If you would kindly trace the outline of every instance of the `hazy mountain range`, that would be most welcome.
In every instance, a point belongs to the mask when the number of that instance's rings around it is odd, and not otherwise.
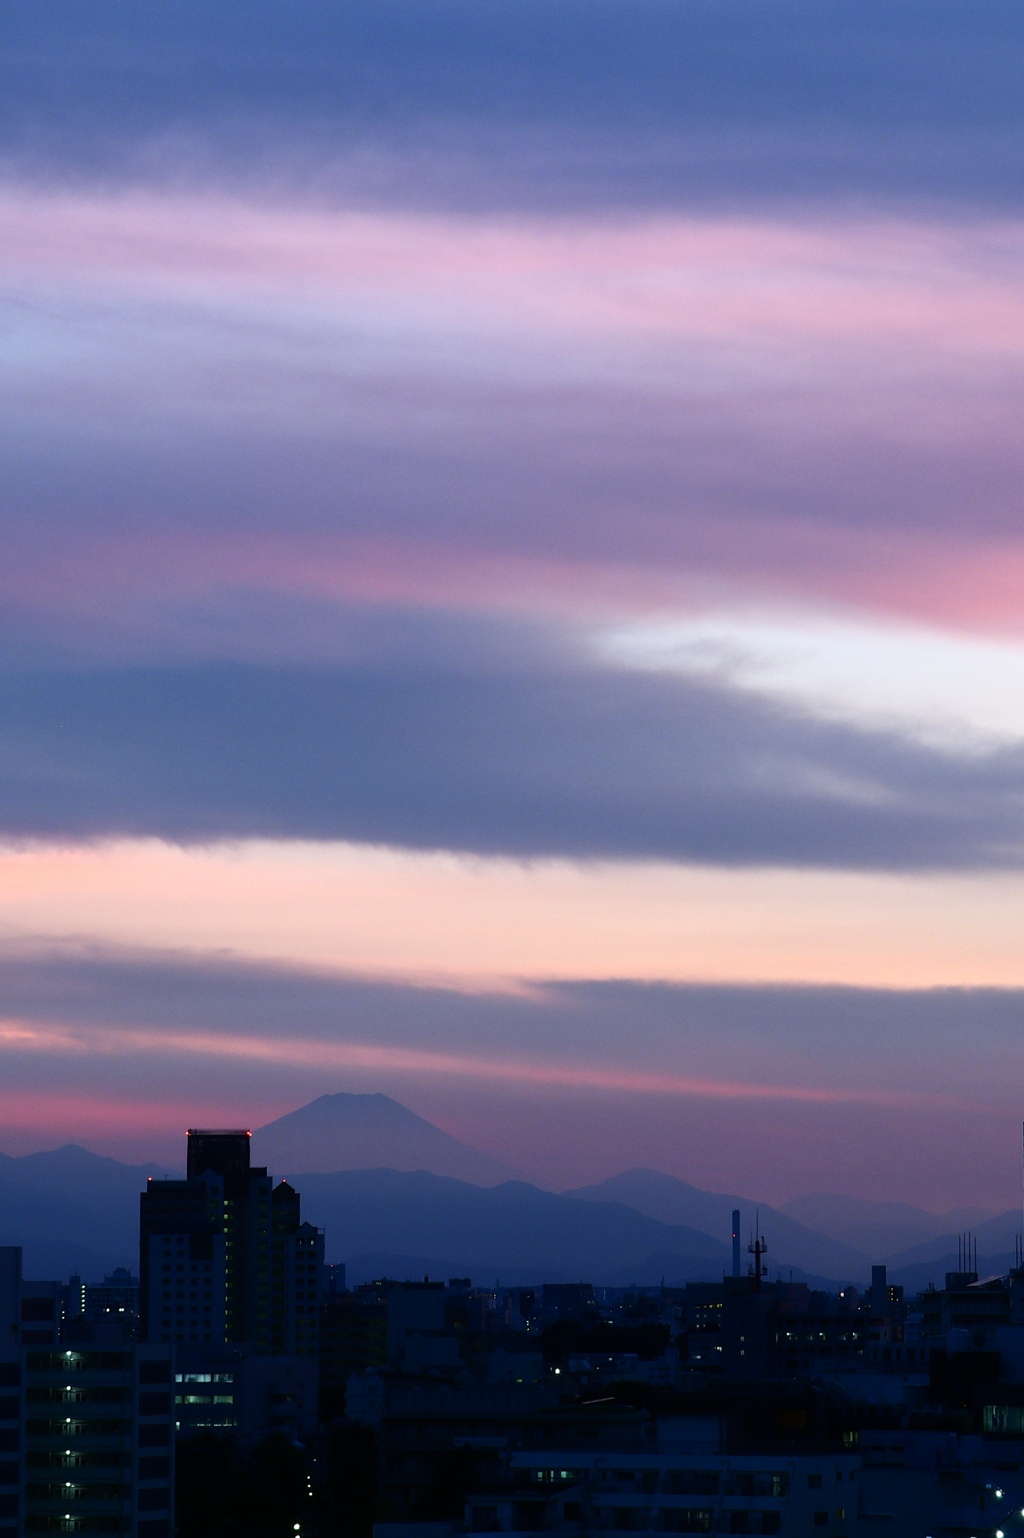
[[[778,1209],[731,1194],[708,1192],[648,1168],[629,1170],[599,1184],[559,1193],[540,1190],[492,1158],[453,1138],[385,1095],[325,1095],[253,1133],[253,1160],[292,1180],[302,1194],[304,1215],[326,1230],[328,1259],[347,1261],[353,1281],[372,1276],[464,1275],[510,1283],[579,1279],[614,1285],[716,1279],[730,1265],[731,1212],[738,1207],[745,1240],[757,1221],[768,1238],[770,1267],[823,1284],[867,1281],[871,1262],[886,1261],[893,1279],[917,1288],[956,1266],[956,1234],[969,1226],[977,1238],[980,1269],[999,1271],[1011,1262],[1021,1214],[957,1210],[939,1216],[905,1204],[877,1203],[824,1194],[801,1197]],[[0,1155],[0,1244],[22,1244],[27,1274],[64,1276],[77,1269],[91,1279],[116,1264],[136,1264],[138,1197],[148,1178],[168,1173],[157,1166],[130,1166],[71,1145],[18,1158]]]

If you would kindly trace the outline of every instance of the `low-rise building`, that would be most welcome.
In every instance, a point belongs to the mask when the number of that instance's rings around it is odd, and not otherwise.
[[[773,1534],[781,1538],[807,1538],[820,1532],[823,1538],[846,1538],[854,1531],[861,1460],[854,1455],[788,1456],[767,1454],[736,1456],[710,1452],[678,1453],[584,1452],[569,1448],[556,1455],[519,1452],[507,1454],[502,1481],[490,1491],[474,1494],[467,1503],[466,1524],[470,1532],[534,1532],[541,1530],[571,1533],[620,1532]]]
[[[178,1347],[174,1386],[174,1427],[177,1438],[209,1433],[237,1438],[242,1444],[251,1444],[277,1432],[295,1440],[312,1432],[317,1424],[318,1380],[316,1365],[305,1357],[267,1357],[244,1345],[212,1347]]]

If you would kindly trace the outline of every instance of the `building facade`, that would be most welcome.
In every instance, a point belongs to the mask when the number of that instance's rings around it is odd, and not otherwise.
[[[0,1348],[24,1345],[55,1345],[59,1341],[61,1328],[63,1288],[58,1281],[31,1281],[22,1276],[22,1249],[16,1246],[0,1246]]]
[[[128,1343],[117,1346],[80,1346],[73,1349],[23,1347],[0,1352],[0,1538],[29,1538],[32,1534],[87,1533],[98,1538],[171,1538],[173,1523],[172,1357],[169,1348]]]
[[[323,1285],[323,1236],[315,1227],[301,1220],[299,1193],[283,1181],[275,1187],[265,1168],[250,1166],[250,1134],[246,1131],[208,1131],[189,1130],[186,1180],[150,1180],[140,1202],[140,1301],[141,1339],[153,1342],[212,1346],[243,1341],[261,1355],[316,1358]]]
[[[823,1538],[846,1538],[856,1527],[860,1460],[852,1456],[733,1456],[710,1452],[690,1454],[600,1454],[566,1450],[562,1455],[511,1452],[506,1459],[503,1479],[493,1490],[472,1496],[467,1505],[467,1529],[476,1533],[555,1531],[576,1534],[632,1532],[775,1535],[779,1538],[807,1538],[820,1532]]]
[[[229,1435],[244,1443],[254,1443],[279,1432],[294,1440],[314,1431],[318,1417],[318,1375],[316,1362],[304,1357],[255,1355],[248,1346],[187,1346],[177,1348],[174,1390],[174,1431],[179,1438],[202,1434]]]

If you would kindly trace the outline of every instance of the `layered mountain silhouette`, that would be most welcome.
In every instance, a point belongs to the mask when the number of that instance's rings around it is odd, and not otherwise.
[[[944,1236],[947,1249],[950,1236],[968,1230],[977,1231],[994,1216],[980,1208],[957,1208],[938,1215],[905,1203],[879,1202],[830,1193],[817,1193],[799,1197],[783,1204],[779,1211],[808,1227],[862,1251],[885,1258]]]
[[[281,1175],[381,1168],[403,1171],[423,1170],[486,1187],[521,1178],[520,1173],[454,1138],[385,1094],[329,1093],[253,1132],[253,1161]]]
[[[398,1251],[422,1258],[423,1270],[439,1274],[432,1256],[484,1280],[591,1280],[606,1283],[623,1270],[640,1269],[656,1251],[674,1257],[674,1280],[719,1278],[728,1262],[728,1248],[722,1241],[688,1227],[663,1225],[620,1203],[597,1204],[544,1192],[522,1181],[487,1189],[423,1172],[400,1172],[382,1169],[304,1175],[298,1181],[306,1214],[327,1231],[327,1250],[352,1264],[369,1255],[387,1271],[386,1258]]]
[[[747,1199],[732,1195],[706,1192],[666,1174],[641,1167],[621,1173],[601,1183],[565,1194],[586,1201],[622,1203],[660,1222],[688,1226],[725,1238],[730,1235],[732,1211],[740,1209],[744,1257],[748,1232],[752,1236],[755,1222],[769,1238],[769,1255],[775,1265],[782,1264],[821,1276],[855,1278],[863,1273],[866,1255],[859,1249],[812,1230],[778,1210],[763,1204],[757,1207]]]
[[[167,1173],[157,1165],[130,1166],[69,1143],[55,1150],[18,1157],[0,1155],[0,1244],[22,1246],[26,1276],[64,1279],[74,1271],[93,1281],[118,1264],[138,1269],[138,1200],[148,1178]]]
[[[254,1136],[254,1161],[293,1181],[302,1195],[304,1216],[326,1230],[328,1258],[349,1263],[351,1278],[468,1275],[481,1282],[527,1283],[585,1279],[612,1286],[717,1279],[730,1264],[731,1212],[739,1208],[744,1239],[757,1221],[768,1237],[771,1270],[819,1285],[866,1282],[871,1262],[886,1261],[893,1281],[918,1289],[956,1267],[956,1229],[972,1226],[977,1237],[980,1269],[1000,1272],[1010,1260],[1021,1217],[1017,1210],[942,1230],[952,1219],[977,1218],[975,1213],[932,1214],[897,1204],[852,1203],[850,1198],[820,1196],[798,1200],[779,1210],[728,1194],[707,1192],[660,1172],[637,1168],[591,1186],[558,1194],[540,1190],[383,1095],[327,1095],[259,1130]],[[18,1158],[0,1155],[0,1243],[24,1247],[26,1275],[65,1277],[74,1270],[94,1280],[117,1264],[137,1264],[138,1197],[148,1178],[168,1173],[157,1166],[132,1166],[70,1145]],[[797,1220],[814,1211],[817,1226]]]

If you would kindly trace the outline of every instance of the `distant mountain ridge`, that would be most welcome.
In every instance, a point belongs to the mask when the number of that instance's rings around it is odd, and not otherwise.
[[[740,1209],[744,1241],[757,1220],[769,1241],[769,1269],[820,1285],[867,1282],[871,1262],[886,1261],[891,1280],[919,1288],[955,1266],[956,1233],[933,1231],[952,1218],[975,1218],[975,1211],[936,1216],[908,1206],[825,1196],[799,1198],[779,1210],[724,1193],[706,1192],[663,1172],[635,1168],[591,1186],[556,1194],[510,1176],[506,1167],[445,1133],[385,1095],[326,1095],[254,1133],[254,1160],[297,1184],[306,1218],[326,1229],[329,1257],[347,1262],[355,1279],[384,1272],[398,1276],[465,1274],[511,1282],[586,1279],[610,1286],[715,1279],[730,1267],[731,1212]],[[137,1265],[138,1197],[148,1178],[170,1173],[157,1165],[130,1166],[70,1144],[55,1150],[18,1157],[0,1154],[0,1244],[22,1245],[27,1275],[64,1277],[74,1269],[94,1280],[115,1265]],[[1020,1229],[1020,1213],[1014,1210],[973,1223],[983,1270],[1000,1269]],[[798,1221],[796,1213],[814,1211],[834,1233]],[[367,1160],[360,1168],[327,1168],[338,1158]],[[872,1249],[842,1242],[836,1233],[869,1239]],[[883,1249],[877,1240],[906,1241]]]
[[[1015,1243],[1021,1235],[1021,1213],[1019,1209],[1012,1209],[1007,1212],[989,1218],[970,1229],[971,1236],[977,1243],[980,1267],[983,1257],[1006,1253],[1013,1254]],[[942,1262],[946,1270],[955,1270],[958,1234],[954,1232],[946,1232],[897,1253],[890,1258],[893,1267],[903,1267],[926,1263]]]
[[[722,1240],[685,1225],[666,1225],[622,1203],[587,1200],[547,1193],[522,1181],[483,1187],[422,1171],[375,1170],[295,1173],[306,1218],[326,1229],[329,1258],[357,1263],[360,1256],[373,1257],[373,1270],[415,1264],[414,1275],[433,1272],[536,1281],[585,1279],[612,1284],[664,1279],[670,1284],[719,1278],[729,1264],[729,1248]],[[117,1264],[136,1266],[138,1195],[158,1169],[126,1165],[69,1144],[60,1150],[21,1158],[0,1158],[0,1242],[23,1246],[27,1274],[64,1276],[77,1269],[93,1280]]]
[[[453,1137],[388,1096],[381,1094],[330,1093],[254,1131],[252,1143],[253,1161],[280,1175],[303,1173],[332,1173],[345,1170],[387,1168],[407,1172],[423,1170],[486,1187],[523,1178],[521,1173]]]
[[[24,1267],[26,1276],[64,1278],[76,1271],[92,1281],[118,1265],[138,1268],[138,1199],[148,1180],[170,1173],[158,1165],[131,1166],[91,1152],[73,1143],[56,1149],[18,1157],[0,1155],[0,1244],[23,1247]]]
[[[677,1280],[720,1277],[728,1261],[728,1247],[721,1241],[688,1227],[663,1225],[620,1203],[596,1204],[542,1191],[524,1182],[509,1182],[496,1188],[483,1188],[422,1172],[401,1172],[383,1169],[297,1176],[306,1215],[327,1231],[327,1252],[340,1261],[362,1253],[402,1252],[420,1255],[441,1255],[459,1259],[460,1269],[490,1278],[513,1270],[535,1281],[558,1279],[608,1281],[613,1273],[643,1266],[656,1251],[674,1255]]]
[[[808,1227],[882,1259],[896,1256],[916,1245],[987,1224],[993,1217],[993,1213],[977,1208],[959,1208],[937,1215],[905,1203],[873,1201],[828,1193],[817,1193],[796,1198],[781,1205],[780,1211]]]
[[[563,1193],[587,1201],[619,1201],[663,1223],[686,1225],[728,1241],[731,1231],[731,1212],[740,1209],[744,1267],[748,1234],[752,1235],[756,1220],[768,1240],[770,1271],[778,1265],[797,1267],[818,1276],[852,1279],[864,1274],[867,1258],[863,1252],[810,1229],[776,1209],[733,1195],[712,1193],[698,1189],[672,1176],[642,1167],[623,1172],[603,1182]]]

